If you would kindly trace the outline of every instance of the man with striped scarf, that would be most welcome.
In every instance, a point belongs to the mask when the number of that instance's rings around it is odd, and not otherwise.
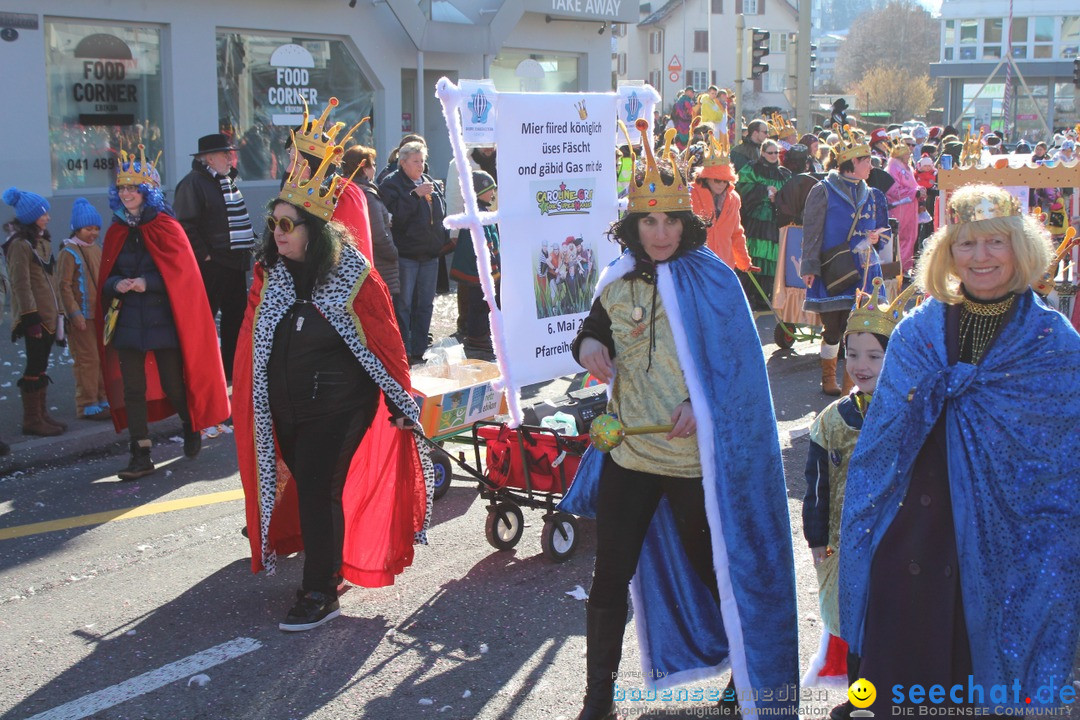
[[[180,181],[176,189],[174,204],[176,216],[186,232],[201,271],[212,314],[221,313],[221,357],[227,381],[231,384],[236,341],[241,326],[246,305],[247,273],[251,265],[251,252],[255,245],[254,232],[244,199],[236,183],[237,172],[233,165],[234,148],[224,134],[212,134],[199,138],[190,173]]]

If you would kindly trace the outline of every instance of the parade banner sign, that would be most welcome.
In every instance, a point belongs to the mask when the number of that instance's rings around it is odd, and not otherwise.
[[[579,371],[569,348],[590,308],[599,272],[618,255],[618,246],[606,237],[605,232],[617,216],[615,165],[617,98],[614,93],[499,93],[496,125],[499,213],[502,270],[501,299],[507,360],[516,388]]]

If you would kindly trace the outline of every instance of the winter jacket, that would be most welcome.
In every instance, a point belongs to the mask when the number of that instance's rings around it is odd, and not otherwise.
[[[80,314],[87,320],[92,320],[95,316],[95,308],[97,303],[99,272],[102,254],[102,246],[95,244],[87,246],[67,241],[59,254],[58,263],[58,278],[59,292],[63,312],[70,318]]]
[[[8,268],[12,299],[13,338],[21,336],[27,328],[40,323],[48,333],[56,333],[59,303],[55,292],[53,274],[55,265],[49,236],[40,232],[36,225],[27,225],[13,221],[3,228],[10,235],[4,246]]]
[[[102,306],[107,308],[114,298],[120,298],[121,302],[115,333],[111,345],[115,349],[126,349],[146,351],[165,348],[179,348],[179,341],[164,280],[146,246],[138,226],[128,228],[127,236],[108,277],[101,284]],[[115,288],[121,279],[142,277],[146,282],[146,291],[119,293]],[[144,207],[142,223],[150,221],[157,214],[152,210]]]
[[[230,268],[248,271],[251,266],[251,252],[247,250],[235,250],[231,248],[229,225],[224,196],[220,182],[200,160],[193,159],[192,170],[177,185],[173,205],[174,215],[181,224],[191,244],[196,259],[200,265],[206,262],[208,255],[211,261]],[[237,173],[236,169],[232,169],[229,174],[235,180]]]
[[[398,260],[398,251],[391,233],[391,217],[376,185],[368,180],[353,180],[364,192],[366,197],[371,238],[373,249],[373,261],[376,271],[381,275],[392,296],[400,291]]]
[[[714,197],[710,189],[698,181],[692,186],[691,197],[693,212],[711,222],[707,236],[707,245],[729,267],[747,272],[751,264],[740,216],[741,199],[732,186],[728,186],[724,203],[718,217]]]
[[[448,241],[448,235],[442,223],[446,212],[445,197],[439,185],[427,174],[421,174],[420,182],[432,182],[436,187],[426,200],[415,193],[416,184],[402,170],[397,170],[386,178],[379,186],[379,192],[392,218],[392,235],[400,257],[416,260],[425,260],[439,257]]]

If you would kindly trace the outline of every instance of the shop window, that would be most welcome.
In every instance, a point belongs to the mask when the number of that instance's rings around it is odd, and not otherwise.
[[[1024,17],[1014,17],[1011,26],[1011,37],[1013,45],[1027,43],[1028,39],[1028,19]]]
[[[997,59],[1001,58],[1001,45],[996,46],[985,46],[983,49],[983,59]]]
[[[505,92],[529,91],[534,92],[574,92],[579,90],[579,56],[573,55],[541,54],[503,49],[493,60],[490,69],[490,75],[498,91]],[[527,61],[527,66],[534,68],[538,65],[542,73],[531,72],[526,74],[517,73],[519,65]]]
[[[1072,59],[1080,56],[1080,16],[1067,16],[1062,19],[1059,58]]]
[[[161,59],[161,30],[157,27],[96,24],[48,20],[44,23],[52,184],[53,190],[101,189],[113,184],[119,149],[132,150],[141,142],[151,160],[164,150],[162,132],[163,115]],[[156,166],[165,180],[167,169],[162,161]]]
[[[331,114],[330,121],[346,123],[345,132],[364,117],[373,115],[374,92],[343,41],[219,31],[217,35],[219,131],[232,137],[237,147],[238,172],[244,180],[277,180],[288,170],[287,146],[291,130],[301,123],[305,99],[312,114],[320,114],[331,97],[338,97],[340,104]],[[372,146],[371,123],[365,123],[352,138],[354,142]]]
[[[1002,18],[986,18],[984,21],[984,29],[983,42],[986,43],[1000,44],[1002,39],[1002,30],[1003,22]]]
[[[1034,18],[1034,42],[1039,43],[1052,43],[1054,30],[1054,17],[1043,16]]]

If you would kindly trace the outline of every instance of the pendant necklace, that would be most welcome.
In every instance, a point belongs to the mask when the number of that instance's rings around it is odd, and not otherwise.
[[[645,307],[636,303],[636,295],[633,284],[631,284],[631,301],[634,305],[631,314],[631,319],[636,325],[631,332],[631,336],[636,338],[642,334],[646,327],[644,321],[646,314]]]

